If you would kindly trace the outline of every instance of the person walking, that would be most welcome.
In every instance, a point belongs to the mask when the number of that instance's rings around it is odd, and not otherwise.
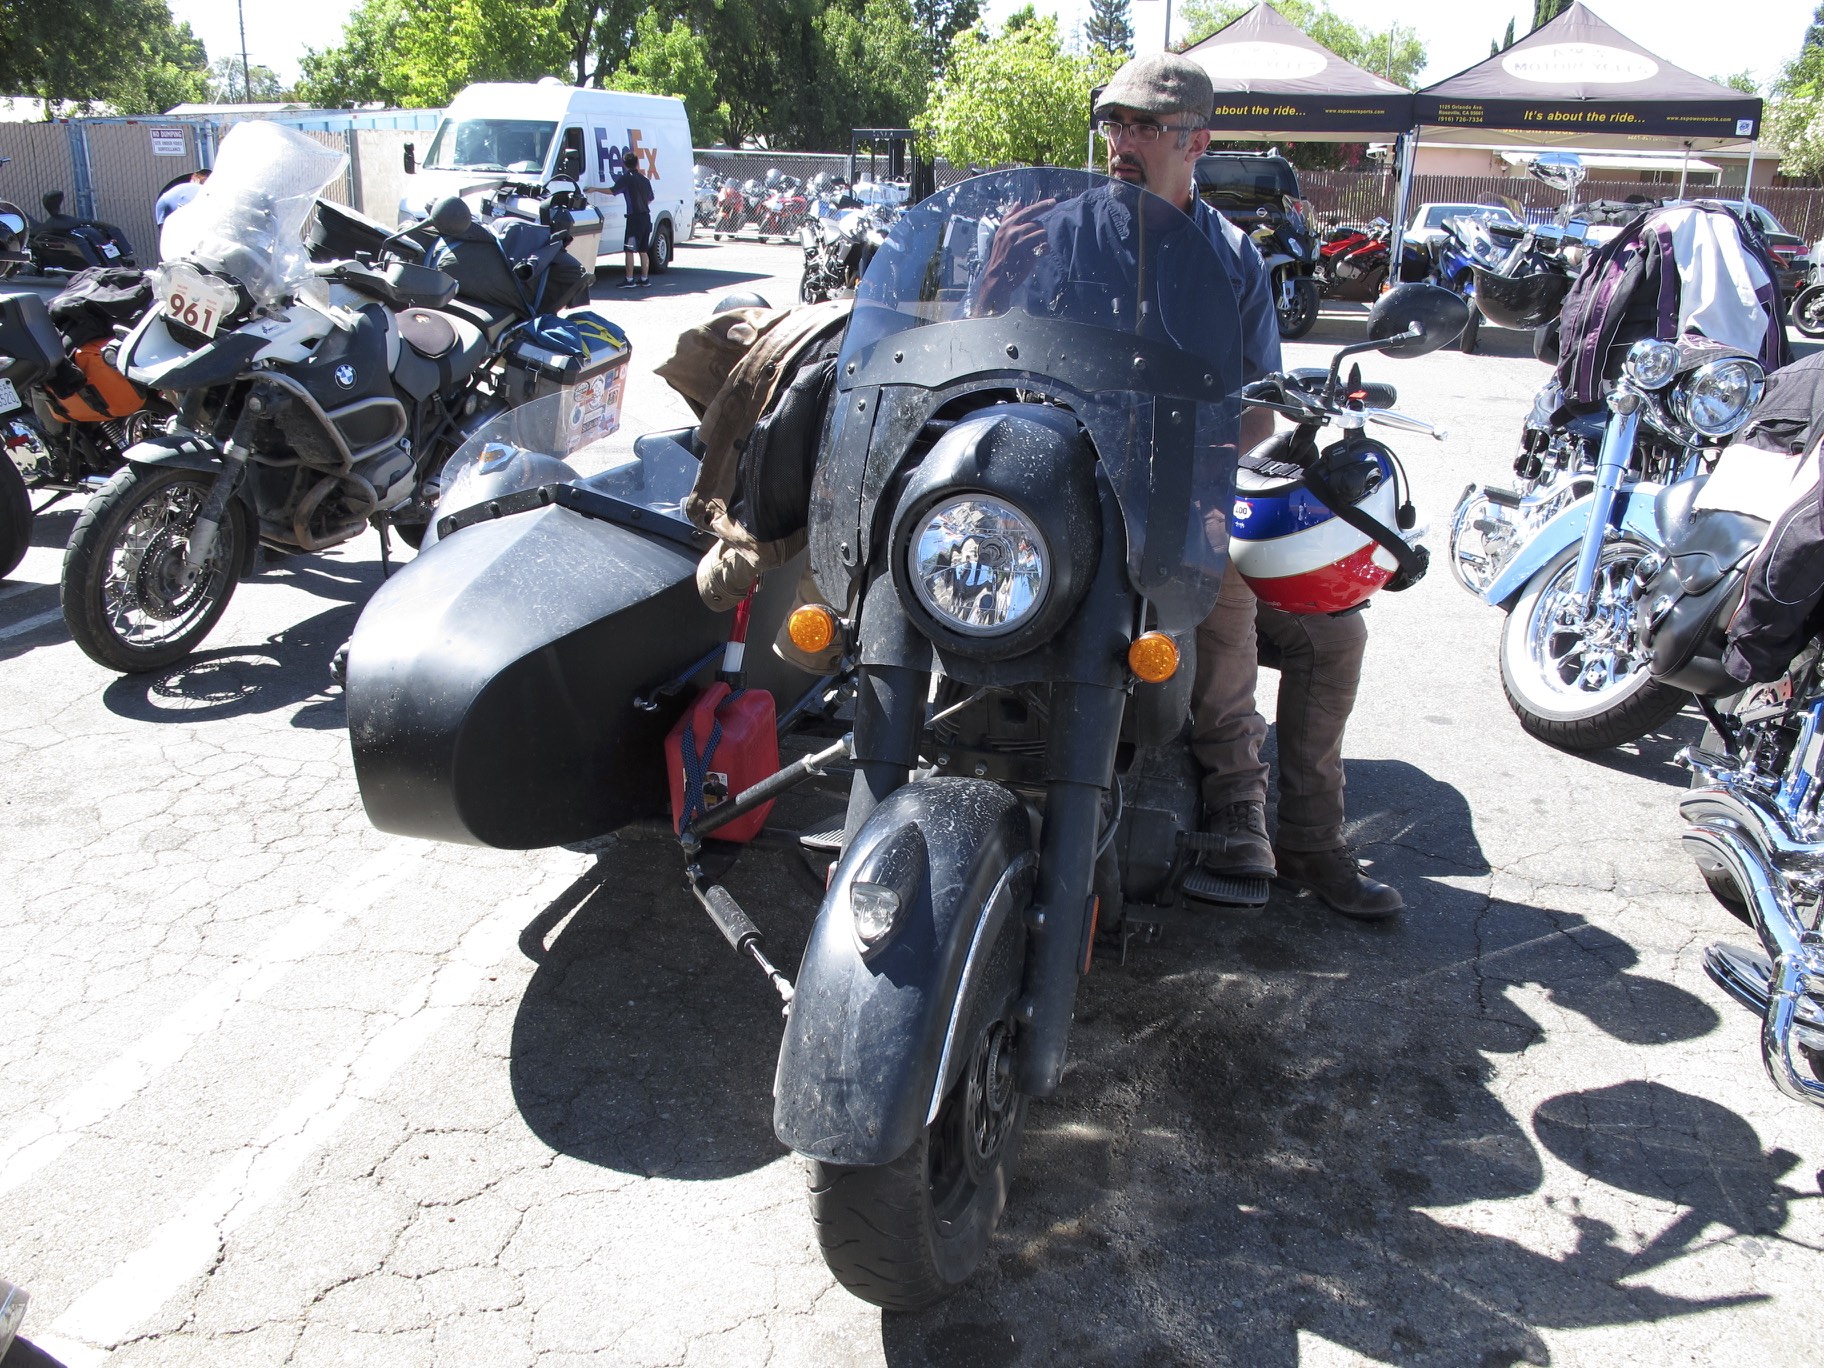
[[[649,247],[652,228],[650,206],[654,197],[651,182],[640,169],[633,147],[623,148],[622,170],[609,187],[610,191],[621,196],[625,205],[624,276],[621,288],[637,288],[649,285]],[[638,279],[634,273],[636,259],[639,269]]]

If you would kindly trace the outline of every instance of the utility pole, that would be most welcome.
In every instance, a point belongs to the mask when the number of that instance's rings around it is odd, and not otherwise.
[[[250,68],[248,57],[246,41],[243,0],[236,0],[239,25],[243,71],[243,102],[251,102]]]

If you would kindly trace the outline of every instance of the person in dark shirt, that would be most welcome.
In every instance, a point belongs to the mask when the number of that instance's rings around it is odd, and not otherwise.
[[[650,206],[654,197],[651,182],[640,169],[633,148],[623,148],[623,168],[608,189],[621,196],[625,205],[624,262],[624,279],[621,288],[643,287],[649,285],[649,246],[652,228]],[[638,279],[634,273],[636,257],[639,269]]]

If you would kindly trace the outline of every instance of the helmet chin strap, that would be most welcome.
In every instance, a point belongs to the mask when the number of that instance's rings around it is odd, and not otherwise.
[[[1429,565],[1429,551],[1423,546],[1416,547],[1344,496],[1327,482],[1310,429],[1302,429],[1292,445],[1292,454],[1303,468],[1305,485],[1319,502],[1344,523],[1368,536],[1393,556],[1399,569],[1384,587],[1391,593],[1411,587],[1423,577]]]

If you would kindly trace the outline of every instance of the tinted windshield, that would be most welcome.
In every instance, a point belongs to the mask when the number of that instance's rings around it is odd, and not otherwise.
[[[1204,198],[1216,204],[1257,204],[1300,195],[1295,174],[1288,163],[1278,158],[1217,156],[1201,157],[1195,167],[1196,182]]]
[[[818,564],[820,578],[842,544],[866,544],[859,529],[872,526],[873,504],[933,414],[1010,390],[1067,407],[1087,430],[1124,514],[1130,578],[1169,629],[1199,622],[1212,604],[1226,555],[1226,516],[1232,497],[1240,361],[1238,317],[1230,280],[1208,235],[1179,209],[1135,187],[1086,172],[1035,168],[992,174],[961,183],[908,209],[874,257],[860,285],[838,366],[839,394],[812,512],[828,533]]]
[[[439,127],[423,166],[432,170],[474,170],[523,174],[541,171],[548,148],[556,129],[555,122],[505,119],[445,119]]]

